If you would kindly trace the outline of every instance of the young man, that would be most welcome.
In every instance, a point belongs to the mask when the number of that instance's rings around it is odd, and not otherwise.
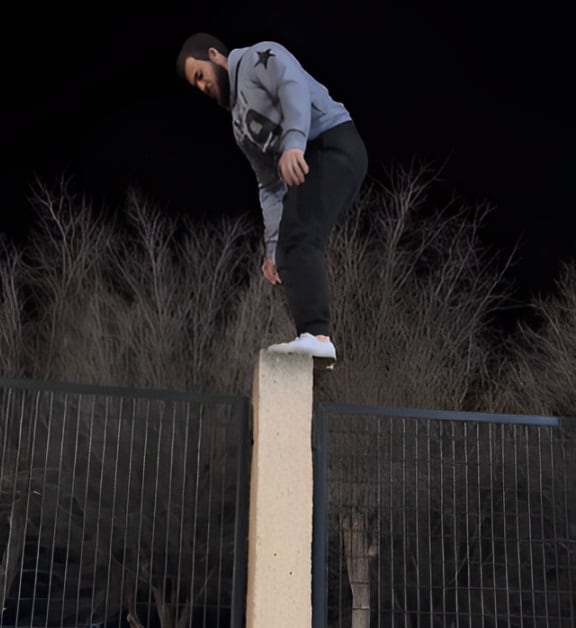
[[[324,86],[312,77],[285,47],[276,42],[264,41],[248,47],[229,50],[218,38],[206,33],[195,33],[184,42],[177,59],[177,73],[190,84],[231,112],[235,140],[249,161],[256,176],[264,222],[265,258],[262,267],[263,276],[274,285],[283,285],[298,337],[291,341],[270,346],[267,350],[282,353],[304,353],[326,361],[330,369],[336,359],[336,349],[331,339],[329,285],[325,262],[325,250],[331,230],[356,198],[367,172],[367,152],[349,113],[342,103],[335,101]]]

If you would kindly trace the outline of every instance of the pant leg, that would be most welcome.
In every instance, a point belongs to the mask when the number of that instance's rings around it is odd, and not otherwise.
[[[283,284],[290,309],[298,334],[306,332],[316,335],[330,335],[330,300],[328,274],[325,264],[325,249],[333,227],[354,202],[366,175],[367,165],[367,156],[364,144],[352,122],[348,122],[328,131],[308,144],[305,155],[310,171],[302,185],[290,187],[285,197],[276,255],[277,268]]]

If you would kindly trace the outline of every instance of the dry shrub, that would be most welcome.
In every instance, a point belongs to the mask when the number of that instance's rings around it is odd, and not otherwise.
[[[576,264],[572,262],[564,264],[553,292],[546,296],[537,296],[532,304],[535,321],[520,324],[517,332],[507,344],[499,364],[499,376],[494,376],[492,393],[484,403],[494,411],[513,413],[529,413],[572,417],[576,415],[576,371],[574,367],[574,356],[576,352]]]

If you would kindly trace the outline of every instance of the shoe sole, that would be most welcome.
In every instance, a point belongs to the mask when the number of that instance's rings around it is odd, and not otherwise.
[[[313,356],[313,366],[315,370],[333,370],[336,362],[336,358],[321,357]]]

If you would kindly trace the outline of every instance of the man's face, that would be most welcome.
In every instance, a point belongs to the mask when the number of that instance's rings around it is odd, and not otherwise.
[[[228,109],[230,104],[230,85],[228,71],[220,65],[209,60],[199,60],[193,57],[188,57],[185,63],[185,75],[188,83],[195,87],[212,99],[216,101],[221,107]]]

